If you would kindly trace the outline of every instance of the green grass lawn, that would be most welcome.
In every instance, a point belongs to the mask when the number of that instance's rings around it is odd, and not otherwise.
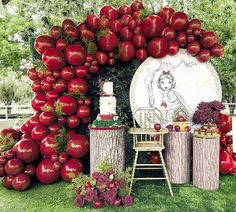
[[[180,211],[184,212],[188,211],[209,212],[227,211],[232,212],[236,211],[236,176],[221,176],[220,187],[217,191],[207,191],[198,189],[189,184],[183,185],[173,185],[174,197],[170,197],[167,186],[164,182],[144,181],[135,183],[134,188],[134,195],[135,201],[132,207],[122,207],[118,208],[110,207],[106,207],[99,210],[102,211],[147,211],[166,211],[175,212]],[[12,190],[7,190],[0,185],[0,211],[3,212],[38,211],[43,212],[50,211],[95,211],[91,206],[87,206],[82,209],[78,208],[73,205],[73,197],[68,194],[67,183],[61,181],[52,185],[43,185],[36,183],[29,189],[23,192],[19,192]]]

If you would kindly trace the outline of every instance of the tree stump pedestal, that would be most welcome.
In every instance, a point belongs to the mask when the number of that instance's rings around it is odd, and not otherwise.
[[[189,183],[191,179],[191,166],[192,144],[192,136],[191,132],[171,132],[166,136],[165,141],[165,160],[170,180],[171,183],[180,184]]]
[[[209,190],[213,190],[218,188],[219,186],[219,149],[220,145],[219,138],[210,139],[206,138],[202,138],[194,137],[193,140],[193,185],[198,188]]]
[[[116,173],[121,166],[122,170],[126,169],[125,168],[125,145],[124,134],[126,126],[123,126],[119,127],[110,127],[106,128],[90,127],[90,173],[92,173],[96,171],[99,164],[105,157],[108,157],[109,162],[113,165]]]

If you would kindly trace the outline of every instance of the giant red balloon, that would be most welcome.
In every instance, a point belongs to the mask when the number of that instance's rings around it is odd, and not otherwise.
[[[65,51],[65,55],[66,59],[70,65],[77,66],[82,65],[85,60],[86,54],[86,53],[83,47],[79,45],[73,44],[67,47]]]
[[[39,155],[39,148],[38,144],[34,141],[30,139],[23,139],[16,143],[14,149],[16,152],[16,157],[20,159],[26,163],[30,163],[38,159]]]
[[[50,155],[59,153],[58,149],[57,148],[57,144],[54,140],[55,135],[51,134],[49,135],[42,140],[40,144],[40,151],[44,156],[49,157]]]
[[[231,156],[228,152],[223,150],[223,152],[221,149],[220,154],[220,173],[225,174],[229,173],[231,171],[233,164],[232,165],[233,161],[232,154]]]
[[[15,175],[6,175],[2,180],[2,184],[4,187],[8,189],[12,189],[13,187],[12,188],[12,183],[14,176]]]
[[[161,8],[159,12],[158,13],[158,14],[163,20],[166,27],[169,23],[171,16],[175,13],[174,9],[169,7],[164,7],[166,8]]]
[[[147,52],[148,50],[149,55],[155,58],[160,58],[166,56],[168,53],[168,44],[166,40],[162,38],[156,38],[152,40],[151,40],[148,45],[147,48]]]
[[[122,41],[124,42],[120,42],[119,45],[118,56],[120,61],[125,62],[127,62],[133,59],[135,55],[135,49],[133,45],[130,41]]]
[[[177,12],[175,13],[174,13],[170,19],[170,26],[177,31],[182,31],[187,27],[188,23],[188,19],[187,15],[183,12]]]
[[[218,39],[215,33],[213,32],[207,32],[203,33],[203,34],[200,40],[200,41],[203,46],[203,47],[208,48],[210,48],[214,46],[214,43],[215,45]]]
[[[222,56],[224,52],[224,48],[223,45],[219,44],[215,44],[210,50],[211,54],[211,56],[218,58]]]
[[[228,115],[220,113],[219,113],[218,117],[218,121],[217,125],[221,132],[222,133],[226,134],[227,133],[231,131],[232,129],[232,118]]]
[[[67,144],[67,153],[71,156],[75,158],[82,158],[88,153],[89,149],[89,143],[86,137],[86,136],[78,134],[77,134],[70,139]]]
[[[160,16],[156,15],[151,15],[153,16],[149,16],[143,20],[141,27],[142,29],[142,34],[144,34],[146,38],[155,38],[161,35],[162,31],[164,28],[164,23]]]
[[[12,159],[11,159],[8,161],[7,162],[5,165],[5,170],[7,174],[11,175],[15,175],[22,172],[24,170],[24,166],[23,162],[19,159],[18,158],[14,158]]]
[[[63,167],[61,171],[61,175],[64,180],[70,182],[72,180],[70,176],[69,178],[69,173],[72,173],[76,175],[80,173],[83,173],[84,169],[84,166],[81,160],[73,158],[72,158],[69,160],[65,163],[64,163]]]
[[[30,186],[31,182],[31,178],[29,174],[23,173],[21,173],[17,175],[13,178],[12,183],[13,188],[18,191],[22,191],[26,189]]]
[[[50,48],[45,51],[44,52],[42,56],[42,60],[44,65],[49,69],[54,71],[55,70],[59,70],[65,66],[66,65],[65,58],[63,52],[55,48]]]
[[[60,174],[59,171],[54,168],[53,163],[50,159],[43,159],[45,160],[41,161],[36,170],[36,175],[39,181],[44,184],[50,184],[56,182],[58,179]]]
[[[36,50],[39,54],[43,54],[44,52],[45,51],[50,48],[55,48],[56,44],[55,39],[47,35],[42,35],[40,36],[35,39],[34,46]]]

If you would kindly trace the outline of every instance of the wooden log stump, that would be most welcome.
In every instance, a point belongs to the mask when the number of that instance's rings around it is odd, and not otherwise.
[[[191,167],[192,145],[192,136],[190,132],[171,132],[166,136],[165,141],[165,160],[170,180],[171,183],[180,184],[189,183],[191,179]]]
[[[219,138],[211,139],[193,137],[193,185],[199,188],[209,190],[213,190],[218,188],[219,186],[219,148],[220,144],[219,142]]]
[[[99,164],[105,157],[108,157],[109,162],[114,166],[115,172],[117,172],[120,166],[124,171],[125,167],[125,146],[124,135],[125,127],[123,126],[124,127],[106,128],[102,128],[90,127],[90,173],[92,173],[96,171]]]

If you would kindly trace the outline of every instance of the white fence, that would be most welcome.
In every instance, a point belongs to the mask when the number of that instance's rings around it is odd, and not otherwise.
[[[0,106],[0,119],[4,120],[13,119],[17,119],[22,117],[26,118],[34,114],[34,112],[31,106],[32,105],[9,105],[5,106]]]

